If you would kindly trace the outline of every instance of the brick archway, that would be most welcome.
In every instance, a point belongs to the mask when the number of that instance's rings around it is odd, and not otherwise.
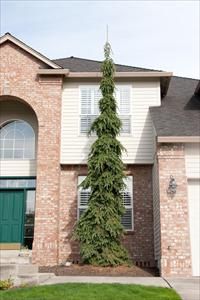
[[[53,265],[57,264],[58,258],[58,220],[60,174],[60,139],[61,101],[62,79],[60,75],[51,76],[51,79],[47,76],[38,77],[38,69],[47,67],[44,63],[38,59],[11,42],[6,42],[1,44],[0,61],[1,76],[0,87],[0,97],[4,98],[8,95],[16,98],[30,106],[36,114],[38,122],[37,170],[37,184],[35,216],[35,229],[33,247],[33,253],[32,262],[41,265]]]

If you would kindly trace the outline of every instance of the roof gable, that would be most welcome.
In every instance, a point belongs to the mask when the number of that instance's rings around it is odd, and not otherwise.
[[[43,62],[50,67],[54,69],[61,69],[62,67],[57,64],[46,57],[40,53],[30,47],[15,37],[10,34],[11,33],[7,33],[1,37],[0,38],[0,45],[1,45],[7,41],[9,41],[21,48],[32,55],[38,59]]]

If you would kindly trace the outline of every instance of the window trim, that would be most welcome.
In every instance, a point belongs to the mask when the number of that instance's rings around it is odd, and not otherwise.
[[[126,84],[120,83],[115,84],[116,90],[121,87],[124,87],[129,89],[130,91],[130,113],[126,115],[124,114],[119,115],[118,110],[117,111],[119,118],[126,116],[129,116],[130,120],[130,131],[129,133],[125,133],[123,132],[119,134],[119,137],[129,137],[133,135],[132,124],[132,102],[133,94],[132,83],[124,83]],[[82,137],[86,137],[87,135],[87,133],[81,133],[81,115],[82,117],[81,110],[82,106],[81,105],[81,89],[86,88],[95,88],[99,89],[100,87],[101,86],[95,83],[93,84],[83,84],[79,85],[79,109],[78,128],[78,135]],[[118,106],[118,99],[116,99],[117,103]],[[95,116],[93,115],[92,115],[90,116]]]
[[[0,161],[32,161],[36,160],[37,153],[36,152],[36,134],[34,129],[30,123],[22,119],[17,119],[18,118],[14,119],[11,119],[7,120],[4,122],[0,124],[0,131],[6,126],[11,123],[16,122],[23,122],[29,126],[32,130],[34,139],[34,157],[32,158],[13,158],[15,157],[11,158],[1,158],[0,156]],[[24,155],[24,149],[23,151],[23,157]],[[14,151],[13,148],[12,151]]]
[[[123,228],[126,233],[135,231],[134,230],[134,201],[133,184],[134,180],[133,175],[128,175],[126,176],[131,178],[131,204],[130,206],[124,205],[125,209],[131,209],[131,221],[132,227],[128,229]],[[80,191],[81,191],[79,187],[78,187],[81,182],[79,184],[79,179],[80,177],[84,177],[84,178],[88,175],[81,175],[81,174],[77,176],[77,220],[79,220],[80,216],[80,209],[87,209],[88,207],[88,205],[80,205]]]
[[[35,180],[37,186],[37,183],[36,176],[0,176],[0,180],[24,180],[28,179],[31,180]],[[36,186],[34,187],[0,187],[0,190],[12,190],[12,189],[16,190],[20,189],[19,190],[23,189],[21,190],[36,190]]]

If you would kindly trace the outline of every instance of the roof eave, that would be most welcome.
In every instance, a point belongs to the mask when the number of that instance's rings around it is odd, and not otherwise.
[[[169,78],[174,74],[170,72],[153,72],[149,71],[151,72],[115,72],[114,75],[115,78],[151,78]],[[72,72],[68,69],[63,69],[65,68],[56,70],[57,73],[64,74],[69,78],[101,78],[102,76],[102,72]],[[38,74],[53,74],[54,71],[50,69],[39,69],[38,72]]]
[[[161,72],[149,71],[147,72],[115,72],[114,75],[115,78],[142,78],[147,78],[152,77],[156,78],[165,77],[170,77],[174,74],[171,72]],[[68,76],[66,77],[73,78],[101,78],[102,76],[102,72],[69,72]]]
[[[29,46],[24,43],[15,37],[10,34],[11,33],[7,33],[1,37],[0,38],[0,45],[7,41],[9,41],[13,43],[24,50],[32,55],[52,68],[57,69],[63,69],[60,66],[53,62],[49,59],[40,53],[33,49]]]

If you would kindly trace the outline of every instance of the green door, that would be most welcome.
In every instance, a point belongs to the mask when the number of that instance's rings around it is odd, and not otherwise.
[[[24,212],[24,191],[22,190],[1,190],[0,193],[0,243],[22,243],[23,241],[23,234]]]

